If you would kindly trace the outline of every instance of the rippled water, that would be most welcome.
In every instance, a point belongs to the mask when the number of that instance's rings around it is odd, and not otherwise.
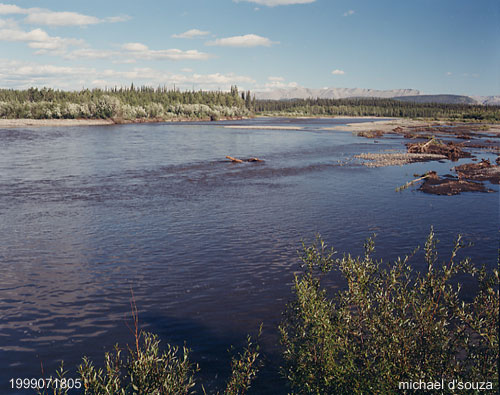
[[[395,258],[422,244],[432,224],[435,228],[443,254],[448,252],[454,238],[459,232],[476,245],[466,252],[477,262],[493,268],[496,264],[499,224],[499,193],[471,193],[449,197],[425,195],[414,190],[397,193],[393,189],[413,178],[413,174],[433,169],[444,175],[455,164],[438,162],[374,169],[351,162],[343,167],[338,164],[358,153],[403,148],[400,136],[375,142],[343,132],[319,129],[352,120],[261,119],[226,123],[154,124],[64,128],[0,129],[0,389],[7,394],[10,377],[41,377],[53,372],[62,359],[74,378],[74,370],[84,354],[99,362],[115,342],[130,343],[130,295],[133,288],[142,326],[160,335],[162,341],[182,345],[186,341],[210,386],[222,384],[228,371],[230,356],[226,351],[230,345],[242,346],[247,333],[255,333],[260,323],[264,323],[263,347],[267,366],[255,386],[255,393],[287,393],[274,375],[278,360],[276,325],[288,298],[302,238],[311,241],[317,231],[340,251],[361,252],[364,239],[377,232],[377,258]],[[222,127],[235,124],[300,126],[305,130],[249,130]],[[224,159],[226,155],[263,158],[263,163],[231,164]]]

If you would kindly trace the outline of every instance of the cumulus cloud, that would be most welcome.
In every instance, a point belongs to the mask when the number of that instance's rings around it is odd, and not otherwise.
[[[122,48],[128,51],[147,51],[149,48],[145,45],[141,43],[127,43],[122,45]]]
[[[14,21],[11,19],[0,19],[0,29],[18,29],[18,24]]]
[[[32,12],[25,18],[25,22],[31,24],[54,26],[82,26],[101,23],[101,21],[99,18],[91,16],[81,14],[73,12],[54,12],[50,11],[46,12],[40,12]]]
[[[338,69],[336,69],[332,71],[331,74],[336,75],[344,75],[345,73],[345,71]]]
[[[86,79],[91,77],[96,71],[95,69],[76,67],[70,67],[42,64],[0,59],[0,85],[11,88],[18,89],[24,89],[33,86],[49,86],[58,89],[81,89]]]
[[[118,15],[120,16],[107,17],[102,20],[102,21],[111,23],[124,22],[125,22],[131,19],[131,17],[127,15]]]
[[[89,48],[82,48],[73,51],[64,55],[64,58],[73,60],[76,59],[111,59],[116,60],[117,57],[121,56],[121,53],[117,51],[105,50],[101,50]]]
[[[257,86],[256,88],[260,90],[266,91],[270,91],[276,89],[281,89],[294,88],[299,86],[297,82],[286,82],[284,77],[278,76],[269,76],[266,83],[262,85]]]
[[[13,5],[0,3],[0,15],[11,14],[24,14],[28,12],[24,9],[23,9],[16,5]]]
[[[312,3],[316,1],[317,0],[234,0],[232,1],[238,2],[245,1],[267,6],[272,7],[282,5],[304,4]]]
[[[147,46],[141,43],[133,42],[121,45],[121,51],[113,50],[104,50],[88,48],[83,48],[75,50],[64,55],[65,59],[109,59],[116,63],[134,63],[139,60],[205,60],[213,56],[212,55],[194,50],[183,51],[178,49],[174,49],[152,50]]]
[[[239,76],[233,73],[224,74],[218,73],[211,74],[193,74],[189,79],[196,83],[199,83],[215,85],[230,85],[238,83],[255,83],[255,80],[250,77],[244,76]]]
[[[281,82],[285,80],[284,77],[270,76],[268,78],[269,81],[277,82]]]
[[[8,29],[0,29],[0,41],[23,42],[27,42],[30,48],[41,50],[65,50],[68,46],[73,45],[77,46],[84,45],[84,41],[79,39],[55,37],[50,35],[43,30],[38,28],[30,31],[26,31],[16,28],[11,29],[7,28]]]
[[[73,12],[60,12],[37,8],[22,8],[16,5],[0,3],[0,14],[25,14],[24,22],[37,25],[58,26],[84,26],[106,22],[111,23],[118,22],[122,22],[130,19],[130,17],[125,15],[109,17],[102,19],[96,17]]]
[[[207,42],[206,45],[215,46],[241,47],[249,47],[264,46],[268,47],[274,44],[279,44],[279,42],[274,42],[267,38],[253,34],[246,34],[248,35],[237,36],[222,38]]]
[[[295,88],[299,86],[297,82],[291,82],[287,83],[276,81],[272,81],[274,82],[269,82],[265,84],[264,85],[264,91],[267,91],[275,89],[285,88]]]
[[[135,57],[139,59],[150,60],[203,60],[209,59],[213,55],[195,50],[187,50],[185,51],[178,49],[151,50],[145,45],[141,43],[127,43],[121,46],[124,50],[128,51],[128,55]]]
[[[180,34],[173,34],[172,37],[175,38],[179,38],[190,39],[204,37],[210,34],[210,32],[208,31],[204,31],[197,29],[192,29]]]
[[[342,15],[345,17],[350,16],[356,13],[355,12],[354,10],[350,10],[346,12]]]
[[[132,81],[136,84],[153,86],[164,85],[174,85],[183,89],[192,89],[193,84],[202,89],[227,89],[234,84],[249,86],[255,84],[255,80],[248,76],[233,73],[191,74],[177,74],[165,70],[149,68],[133,68],[129,70],[119,70],[109,69],[99,70],[95,68],[58,66],[0,59],[0,85],[7,87],[19,89],[35,86],[49,86],[61,89],[80,89],[85,86],[129,86]]]

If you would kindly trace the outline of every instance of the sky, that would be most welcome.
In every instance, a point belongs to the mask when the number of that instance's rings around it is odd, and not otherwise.
[[[0,88],[24,89],[32,86],[71,90],[87,88],[139,85],[176,87],[181,89],[228,90],[232,84],[244,90],[258,91],[296,87],[319,88],[416,89],[425,94],[500,95],[500,1],[496,0],[145,0],[71,0],[13,0],[6,2],[0,1]]]

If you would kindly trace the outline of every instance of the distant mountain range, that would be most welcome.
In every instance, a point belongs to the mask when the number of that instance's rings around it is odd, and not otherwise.
[[[379,90],[356,88],[334,88],[312,89],[300,87],[292,88],[281,88],[269,91],[255,92],[256,99],[267,100],[285,100],[315,98],[331,99],[352,98],[358,97],[363,98],[392,98],[397,100],[410,101],[421,103],[471,104],[496,105],[500,105],[500,96],[473,96],[451,95],[421,95],[419,90],[411,89]]]

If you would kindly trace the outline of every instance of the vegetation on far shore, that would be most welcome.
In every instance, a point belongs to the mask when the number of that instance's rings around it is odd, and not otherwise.
[[[500,122],[500,106],[494,106],[463,104],[423,103],[377,98],[347,98],[343,99],[307,99],[285,100],[278,101],[274,100],[256,100],[254,110],[257,114],[266,115],[271,114],[291,117],[296,116],[360,116],[441,119],[455,121],[494,122]]]
[[[74,91],[64,91],[47,88],[32,88],[25,90],[0,89],[0,118],[17,119],[109,119],[118,122],[145,120],[213,120],[250,117],[255,115],[294,116],[351,116],[402,117],[481,122],[500,122],[500,106],[491,106],[464,104],[420,103],[390,99],[370,98],[326,99],[264,100],[256,100],[250,91],[240,93],[235,85],[229,92],[215,91],[182,91],[160,87],[136,87],[132,84],[128,87]]]
[[[461,384],[472,393],[482,386],[480,393],[498,393],[499,325],[499,274],[497,268],[491,273],[473,266],[468,259],[457,260],[458,251],[464,246],[459,236],[448,260],[438,261],[436,236],[431,229],[422,254],[426,269],[419,273],[410,262],[416,253],[391,263],[373,260],[374,242],[370,238],[365,244],[365,256],[354,257],[349,254],[340,257],[319,238],[310,246],[303,245],[301,256],[303,273],[295,276],[293,287],[294,299],[288,304],[279,328],[282,350],[281,372],[288,382],[288,392],[298,394],[386,394],[413,393],[412,383],[454,383],[455,387],[438,388],[442,394],[455,394]],[[160,350],[158,336],[138,331],[137,310],[133,307],[135,330],[135,344],[124,353],[117,345],[114,352],[106,354],[104,368],[98,368],[86,357],[78,369],[83,393],[95,395],[108,394],[180,394],[205,393],[205,387],[195,380],[198,366],[189,360],[189,351],[167,345],[164,352]],[[249,337],[245,349],[231,360],[232,371],[222,394],[246,394],[262,366],[258,344]],[[477,287],[476,295],[470,302],[462,299],[460,283],[466,276],[473,277]],[[331,271],[339,272],[343,279],[340,291],[324,285],[326,278]],[[64,394],[68,392],[60,389],[53,393]]]
[[[41,89],[33,88],[25,90],[12,90],[0,89],[0,118],[27,119],[111,119],[117,122],[145,119],[158,120],[183,120],[188,119],[199,120],[204,119],[217,120],[223,118],[238,118],[252,116],[251,108],[252,104],[249,92],[239,94],[237,86],[233,86],[230,92],[212,91],[189,91],[181,92],[175,89],[143,87],[134,87],[133,84],[128,88],[99,89],[75,91],[62,91],[45,88]]]

